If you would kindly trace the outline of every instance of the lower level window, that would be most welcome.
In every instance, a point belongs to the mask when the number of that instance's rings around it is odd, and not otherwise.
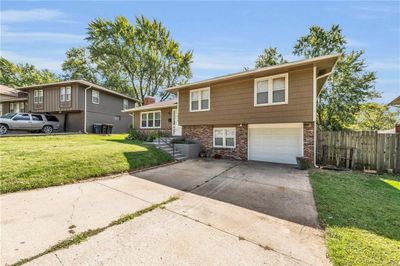
[[[214,147],[231,148],[235,148],[236,144],[236,128],[214,128],[214,138],[213,145]]]
[[[159,111],[156,111],[152,112],[142,112],[141,115],[141,128],[160,128],[161,126],[161,112]]]

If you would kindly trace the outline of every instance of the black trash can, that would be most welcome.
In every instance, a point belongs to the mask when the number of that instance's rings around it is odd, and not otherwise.
[[[102,124],[101,129],[101,134],[107,134],[107,125],[106,124]]]
[[[112,132],[113,124],[109,124],[105,125],[107,126],[107,134],[112,134]]]
[[[98,123],[94,123],[93,126],[93,133],[98,134],[102,133],[101,132],[102,124]]]

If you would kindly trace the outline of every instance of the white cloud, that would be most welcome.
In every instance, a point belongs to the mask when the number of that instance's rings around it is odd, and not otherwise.
[[[78,43],[83,41],[85,37],[84,35],[71,34],[67,33],[47,32],[18,32],[8,31],[5,27],[1,27],[1,43],[12,43],[43,42],[50,42],[73,43]]]
[[[48,69],[52,71],[59,72],[61,71],[61,66],[63,62],[62,60],[58,59],[43,57],[37,57],[29,55],[25,55],[9,51],[0,51],[0,56],[1,56],[14,63],[28,63],[33,65],[40,69]]]
[[[400,70],[400,58],[398,59],[392,59],[376,61],[371,61],[373,62],[369,63],[369,67],[374,70]]]
[[[48,21],[61,18],[65,15],[61,11],[52,9],[40,8],[24,10],[8,10],[0,11],[1,22],[2,24],[7,23],[33,22],[38,21]]]

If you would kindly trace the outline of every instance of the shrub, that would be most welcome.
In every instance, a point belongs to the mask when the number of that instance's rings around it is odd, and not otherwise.
[[[311,159],[306,157],[296,157],[298,167],[300,168],[298,169],[305,170],[310,168],[312,164],[311,163]]]

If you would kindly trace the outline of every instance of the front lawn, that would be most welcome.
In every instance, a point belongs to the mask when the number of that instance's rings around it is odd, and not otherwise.
[[[336,265],[400,265],[400,177],[372,175],[368,174],[349,172],[316,171],[311,174],[311,180],[320,220],[326,228],[327,238],[327,245],[330,259]]]
[[[141,142],[125,140],[125,135],[113,135],[109,136],[97,135],[71,135],[67,136],[48,136],[26,137],[9,137],[0,139],[0,162],[1,166],[0,175],[0,192],[4,193],[65,184],[88,178],[143,168],[170,162],[172,158],[168,154],[153,147],[142,145]]]

